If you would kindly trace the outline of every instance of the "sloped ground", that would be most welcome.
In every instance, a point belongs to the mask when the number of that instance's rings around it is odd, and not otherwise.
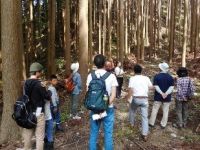
[[[151,129],[147,142],[143,142],[140,135],[140,110],[138,109],[136,120],[136,125],[133,127],[130,126],[128,120],[128,104],[123,97],[126,93],[127,89],[128,81],[130,74],[127,74],[125,78],[123,94],[122,98],[116,100],[116,115],[114,131],[114,145],[116,150],[162,150],[167,150],[171,149],[182,150],[195,150],[200,149],[200,129],[197,128],[200,123],[200,106],[199,97],[195,97],[193,101],[190,104],[190,114],[189,118],[188,127],[185,129],[180,130],[172,127],[172,123],[174,122],[176,116],[174,110],[175,106],[173,101],[170,107],[169,118],[168,126],[164,129],[161,129],[159,125],[162,115],[161,108],[158,115],[156,124],[155,128]],[[69,119],[69,97],[66,97],[66,94],[62,93],[61,97],[62,101],[62,119],[66,121],[62,122],[65,129],[64,133],[56,133],[55,140],[55,150],[67,150],[65,149],[73,150],[84,150],[88,149],[89,129],[89,114],[82,106],[80,115],[83,117],[80,121],[76,121]],[[152,79],[153,75],[155,75],[158,71],[157,64],[156,60],[153,64],[149,62],[145,62],[144,69],[144,73]],[[9,150],[15,149],[22,146],[22,144],[20,141],[16,141],[4,145],[0,147],[0,149]],[[98,146],[100,150],[103,149],[103,132],[101,128],[99,137]],[[152,99],[153,93],[151,91],[149,101],[149,115],[152,108]],[[197,86],[197,92],[200,97],[200,84],[198,79],[194,79]],[[174,72],[175,68],[172,68],[171,72]]]

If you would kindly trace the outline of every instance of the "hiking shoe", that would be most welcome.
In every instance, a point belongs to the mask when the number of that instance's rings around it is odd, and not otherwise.
[[[176,124],[178,123],[175,123],[171,125],[174,126],[172,127],[179,129],[183,128],[181,127],[183,126]]]
[[[154,128],[154,125],[149,124],[149,127]]]
[[[161,129],[165,129],[165,127],[161,125],[160,124]]]
[[[62,131],[63,133],[64,130],[60,124],[57,124],[56,127],[56,131]]]
[[[142,138],[144,142],[147,142],[147,135],[142,135]]]
[[[82,118],[80,117],[76,115],[77,116],[72,117],[74,118],[72,119],[79,120]]]

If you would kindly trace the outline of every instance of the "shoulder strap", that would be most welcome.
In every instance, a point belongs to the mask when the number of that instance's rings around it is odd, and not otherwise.
[[[97,77],[95,73],[95,71],[94,71],[92,72],[91,73],[92,79],[96,79]]]
[[[101,78],[105,81],[110,75],[111,73],[110,72],[106,72]]]

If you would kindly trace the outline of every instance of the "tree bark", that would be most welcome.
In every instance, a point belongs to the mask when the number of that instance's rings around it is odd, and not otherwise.
[[[175,8],[176,0],[171,0],[171,8],[170,23],[170,30],[169,34],[170,32],[169,41],[169,63],[173,63],[172,62],[174,47],[174,40],[175,34],[174,36],[175,32],[175,10],[176,6]]]
[[[187,20],[188,6],[188,0],[184,0],[184,25],[183,40],[183,44],[182,59],[182,67],[186,67],[186,53],[187,39]]]
[[[70,74],[71,57],[71,53],[70,51],[71,47],[70,36],[70,0],[65,0],[65,4],[64,19],[64,46],[65,62],[65,68],[66,74]]]
[[[150,0],[149,3],[149,15],[150,13],[149,22],[149,30],[150,28],[149,33],[150,44],[149,51],[149,59],[151,60],[153,48],[153,15],[154,17],[153,12],[153,0]]]
[[[47,74],[48,78],[51,74],[55,74],[56,70],[55,63],[55,18],[56,8],[56,4],[55,0],[49,0],[48,7],[48,16],[49,20],[48,21],[48,59],[47,72],[48,70]]]
[[[22,63],[21,61],[20,63],[22,51],[21,53],[22,43],[22,33],[20,28],[22,28],[21,24],[22,20],[21,15],[21,1],[5,0],[7,1],[1,1],[1,22],[2,28],[1,32],[2,50],[2,68],[3,98],[3,102],[4,104],[2,118],[1,122],[0,143],[4,143],[8,141],[9,140],[13,140],[19,138],[19,129],[15,122],[14,121],[11,116],[13,111],[13,105],[20,94],[21,90],[21,81],[20,83],[22,73],[21,69],[22,67]],[[9,7],[9,12],[8,10]]]
[[[88,0],[80,0],[79,3],[79,42],[80,56],[79,60],[80,66],[80,72],[82,79],[82,83],[83,87],[82,89],[86,90],[86,82],[88,71]]]
[[[92,69],[93,62],[92,58],[93,52],[93,47],[92,46],[93,42],[92,38],[93,40],[92,35],[93,26],[92,19],[92,0],[89,0],[89,17],[88,22],[89,20],[88,36],[89,42],[88,43],[89,57],[89,61],[90,69]]]
[[[119,39],[120,39],[119,44],[119,61],[122,62],[123,65],[124,51],[124,0],[120,0],[119,4],[120,10],[119,21],[120,19],[119,25],[120,23],[120,32],[119,30],[120,34]]]
[[[103,0],[103,43],[101,44],[103,44],[102,48],[103,52],[103,55],[105,55],[106,45],[106,36],[107,30],[106,26],[107,22],[106,19],[107,13],[106,0]]]
[[[99,9],[98,7],[99,11],[98,9],[99,15],[99,25],[98,23],[99,29],[99,54],[102,53],[102,0],[100,0],[99,3]]]

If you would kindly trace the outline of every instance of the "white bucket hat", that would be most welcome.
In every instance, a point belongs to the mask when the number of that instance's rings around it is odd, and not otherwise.
[[[164,63],[161,63],[158,65],[160,69],[164,72],[168,72],[169,68],[169,65],[167,63],[163,62]]]
[[[78,71],[79,67],[79,63],[78,62],[76,63],[72,63],[71,66],[71,70],[74,72],[72,73],[76,73]]]

